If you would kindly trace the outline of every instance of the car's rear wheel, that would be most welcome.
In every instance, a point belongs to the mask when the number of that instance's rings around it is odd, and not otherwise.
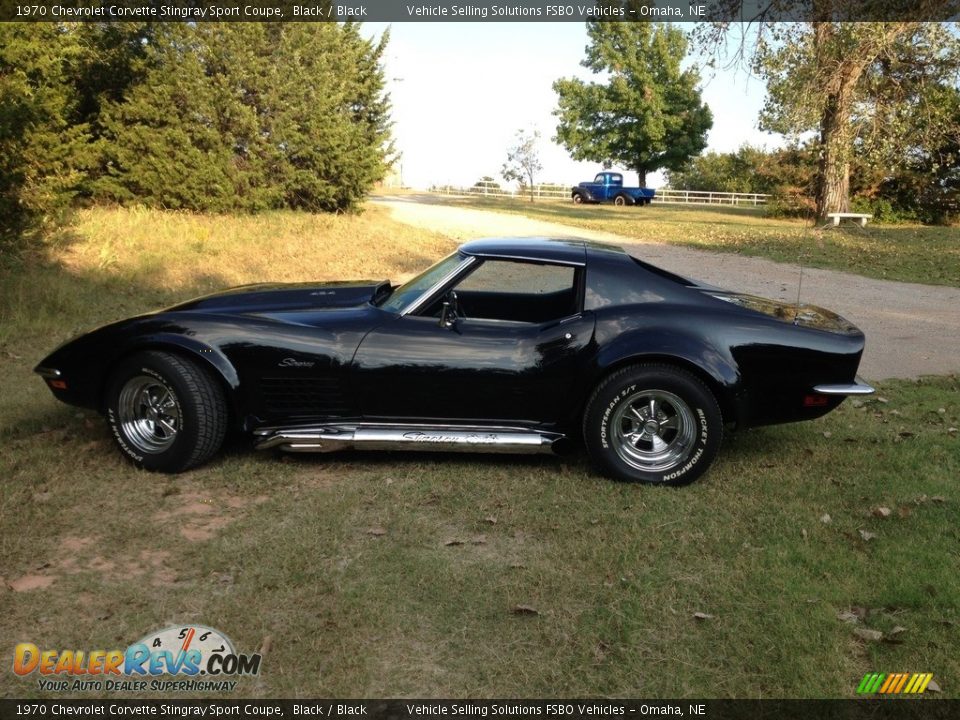
[[[109,382],[106,399],[107,417],[115,440],[122,452],[140,467],[153,471],[172,473],[181,472],[206,462],[218,451],[225,437],[227,425],[227,408],[222,388],[207,370],[184,358],[166,352],[150,351],[137,354],[122,362],[114,371]]]
[[[603,473],[619,480],[668,485],[685,485],[700,477],[711,465],[720,447],[723,427],[721,412],[713,394],[697,377],[679,368],[657,364],[644,364],[626,367],[613,373],[603,380],[591,396],[584,415],[584,439],[592,460]]]
[[[616,196],[613,203],[617,206],[625,206],[627,203],[627,197],[621,194]]]

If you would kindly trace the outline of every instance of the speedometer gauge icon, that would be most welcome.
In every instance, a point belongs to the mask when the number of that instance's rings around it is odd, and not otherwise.
[[[228,655],[236,655],[232,641],[218,630],[207,626],[198,625],[171,626],[157,632],[150,633],[137,642],[146,646],[151,652],[164,651],[170,652],[174,655],[191,651],[198,651],[202,660],[197,664],[201,667],[206,667],[206,662],[213,654]]]

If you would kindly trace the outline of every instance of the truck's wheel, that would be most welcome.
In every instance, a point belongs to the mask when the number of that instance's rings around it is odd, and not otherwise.
[[[583,428],[586,445],[592,460],[604,474],[619,480],[676,486],[688,484],[704,473],[712,463],[720,447],[723,427],[720,409],[711,391],[695,376],[678,368],[657,364],[640,364],[618,370],[603,380],[593,393],[585,411]]]
[[[627,199],[625,195],[619,194],[614,199],[614,204],[617,206],[625,206],[627,203]]]
[[[581,194],[579,193],[574,193],[572,196],[572,200],[574,204],[582,204],[583,202],[583,198]]]
[[[121,363],[110,379],[106,398],[107,418],[117,445],[137,466],[153,471],[172,473],[181,472],[206,462],[220,449],[226,433],[228,412],[222,389],[206,370],[183,358],[166,352],[150,351],[135,355]]]

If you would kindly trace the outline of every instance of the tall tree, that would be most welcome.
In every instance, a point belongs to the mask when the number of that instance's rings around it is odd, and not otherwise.
[[[851,165],[857,155],[860,162],[868,162],[867,152],[879,152],[889,158],[902,153],[911,142],[935,142],[945,127],[903,122],[908,114],[890,112],[897,106],[903,109],[910,103],[925,105],[935,95],[915,91],[910,99],[897,88],[897,73],[908,73],[918,80],[913,86],[916,91],[945,72],[955,72],[958,64],[957,38],[939,23],[915,22],[905,16],[920,17],[937,6],[937,0],[918,0],[907,10],[888,3],[874,3],[875,16],[903,20],[862,23],[864,6],[851,0],[813,0],[809,23],[756,22],[753,26],[754,42],[741,42],[739,57],[750,63],[752,69],[767,80],[769,96],[761,117],[761,127],[795,137],[815,130],[819,163],[815,186],[817,216],[822,219],[830,213],[849,209]],[[717,47],[732,32],[733,24],[724,22],[704,29],[699,39],[707,46]],[[771,0],[765,11],[767,18],[797,11],[791,0]],[[726,0],[728,14],[744,4],[741,0]],[[898,94],[901,99],[893,105],[882,101]]]
[[[706,135],[712,124],[711,111],[701,100],[698,85],[700,77],[695,68],[682,69],[681,65],[687,51],[687,39],[680,30],[667,24],[636,22],[591,21],[586,24],[589,42],[582,65],[596,74],[605,75],[605,82],[587,82],[573,78],[558,79],[553,86],[558,96],[558,106],[554,113],[558,118],[556,141],[565,146],[574,158],[636,169],[641,185],[645,185],[647,173],[663,168],[677,170],[706,147]]]
[[[352,208],[386,171],[391,158],[389,99],[385,92],[381,59],[388,39],[385,34],[377,43],[362,37],[355,23],[227,23],[169,24],[156,28],[144,58],[145,76],[121,101],[106,103],[101,113],[107,172],[93,184],[96,196],[161,206],[220,211],[285,207],[315,211],[338,211]]]
[[[527,184],[530,196],[530,201],[534,202],[535,178],[536,174],[542,169],[539,152],[540,132],[536,131],[529,133],[521,129],[516,135],[515,144],[508,149],[507,160],[502,167],[501,174],[506,181],[518,181],[522,184]]]
[[[79,48],[68,28],[58,23],[0,23],[0,248],[18,240],[25,231],[40,228],[55,220],[67,208],[83,177],[82,169],[86,161],[86,127],[82,124],[71,124],[70,120],[77,103],[77,96],[67,79],[71,67],[78,62]]]

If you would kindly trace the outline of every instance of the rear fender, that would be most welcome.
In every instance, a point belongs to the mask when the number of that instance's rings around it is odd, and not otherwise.
[[[602,377],[619,368],[629,364],[643,362],[657,362],[676,365],[693,373],[706,383],[716,397],[726,421],[741,423],[747,415],[740,373],[736,363],[729,350],[715,346],[705,339],[678,331],[674,328],[644,328],[622,333],[599,353],[596,360],[592,385],[596,385]]]

